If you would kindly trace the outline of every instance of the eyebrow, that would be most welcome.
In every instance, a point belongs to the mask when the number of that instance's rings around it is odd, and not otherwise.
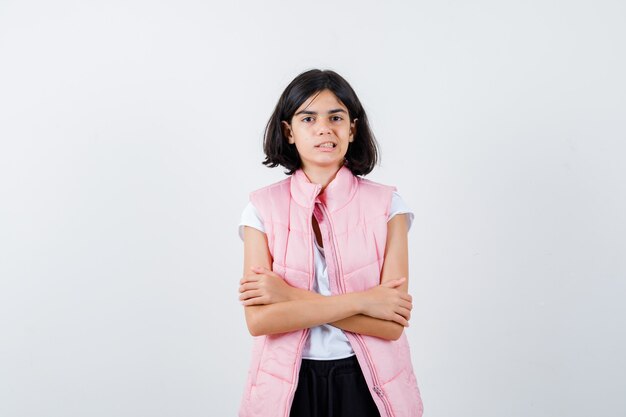
[[[296,116],[302,114],[313,115],[317,115],[318,113],[313,111],[307,110],[302,110],[298,112],[293,115]],[[347,113],[344,109],[338,108],[339,109],[334,109],[330,110],[327,114],[340,113]]]

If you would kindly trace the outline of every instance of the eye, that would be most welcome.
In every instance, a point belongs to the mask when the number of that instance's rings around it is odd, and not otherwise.
[[[338,115],[333,115],[335,116],[331,116],[331,120],[334,121],[342,121],[343,119],[343,117]]]
[[[313,121],[313,117],[309,116],[302,118],[302,120],[303,122],[308,123]]]

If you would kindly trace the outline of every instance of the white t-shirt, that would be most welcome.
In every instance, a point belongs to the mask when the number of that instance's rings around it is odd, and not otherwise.
[[[355,354],[343,330],[328,324],[310,328],[309,337],[305,344],[302,357],[306,359],[325,360],[332,360],[345,358]],[[313,290],[322,295],[327,296],[331,295],[326,261],[324,255],[324,249],[317,244],[317,240],[313,234],[314,248],[315,274],[316,279],[313,284]],[[239,236],[243,241],[243,230],[246,225],[264,232],[263,220],[254,206],[250,201],[243,211],[239,225]],[[388,221],[396,215],[407,213],[408,229],[412,226],[414,215],[406,205],[397,192],[394,191]]]

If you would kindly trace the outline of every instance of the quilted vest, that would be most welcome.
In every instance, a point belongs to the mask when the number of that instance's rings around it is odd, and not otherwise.
[[[273,262],[272,269],[292,286],[311,290],[315,278],[314,267],[312,215],[316,218],[321,232],[332,294],[363,291],[380,284],[380,275],[384,259],[387,230],[387,221],[394,188],[355,176],[346,167],[342,167],[321,195],[321,185],[311,183],[301,169],[286,179],[252,192],[249,197],[262,218]],[[305,329],[286,333],[254,337],[251,363],[239,414],[240,417],[288,417],[297,385],[302,352],[309,330]],[[416,379],[413,372],[408,342],[404,332],[398,340],[392,341],[345,331],[346,335],[352,346],[378,409],[382,417],[422,417],[423,407]]]

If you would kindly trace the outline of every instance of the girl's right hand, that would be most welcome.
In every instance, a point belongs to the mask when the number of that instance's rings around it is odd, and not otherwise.
[[[289,286],[279,275],[268,269],[263,267],[251,267],[252,273],[245,276],[240,280],[240,285],[239,290],[240,294],[239,299],[242,305],[246,306],[271,304],[290,300],[293,287]]]
[[[361,293],[361,305],[362,313],[375,318],[393,321],[398,323],[405,327],[408,327],[412,308],[412,295],[404,293],[396,289],[406,281],[405,277],[397,279],[391,280]]]

